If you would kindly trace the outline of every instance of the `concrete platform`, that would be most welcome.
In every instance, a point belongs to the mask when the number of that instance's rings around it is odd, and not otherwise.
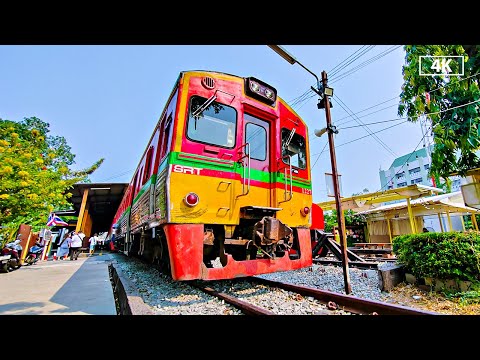
[[[101,255],[95,255],[91,257],[80,257],[76,260],[39,261],[35,265],[23,266],[17,270],[7,273],[0,273],[0,315],[15,315],[19,314],[26,315],[117,315],[112,285],[109,277],[108,266],[112,260],[108,252]]]

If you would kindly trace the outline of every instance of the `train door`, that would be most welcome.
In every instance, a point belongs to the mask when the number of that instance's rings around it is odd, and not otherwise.
[[[270,123],[257,117],[248,114],[244,114],[244,150],[246,166],[244,166],[242,184],[242,194],[248,197],[247,203],[253,206],[270,207],[273,202],[271,175],[272,167],[271,169],[270,138]],[[253,181],[254,186],[251,186]]]

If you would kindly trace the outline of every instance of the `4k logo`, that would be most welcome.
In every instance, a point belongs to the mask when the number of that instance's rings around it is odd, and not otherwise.
[[[464,56],[419,56],[419,74],[422,76],[444,76],[457,75],[464,76]]]

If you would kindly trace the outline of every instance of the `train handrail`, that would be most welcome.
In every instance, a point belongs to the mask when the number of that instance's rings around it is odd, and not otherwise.
[[[242,163],[243,169],[242,190],[242,194],[236,196],[237,198],[243,196],[247,196],[250,191],[251,169],[251,164],[250,147],[250,143],[247,142],[239,148],[241,149],[245,146],[246,150],[244,155],[240,157],[238,161]],[[247,190],[245,193],[245,188],[246,170],[248,166],[248,179]],[[247,167],[243,166],[243,160],[246,156],[247,160]]]
[[[278,201],[278,203],[287,202],[293,199],[293,176],[291,160],[291,156],[289,155],[285,155],[281,157],[281,160],[285,159],[283,158],[288,158],[289,169],[290,177],[290,190],[288,200],[287,197],[287,191],[288,186],[287,175],[287,168],[285,165],[284,170],[284,179],[285,183],[284,200],[280,201]]]

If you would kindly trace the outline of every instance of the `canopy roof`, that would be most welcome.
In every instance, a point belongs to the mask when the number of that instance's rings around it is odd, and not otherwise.
[[[452,214],[456,213],[463,214],[475,214],[480,213],[480,210],[469,207],[464,204],[462,195],[460,191],[444,194],[428,197],[420,198],[411,201],[411,206],[415,216],[429,215],[448,212]],[[387,217],[402,218],[408,217],[408,205],[406,201],[403,201],[393,204],[386,205],[360,212],[358,214],[371,215],[378,219]]]
[[[342,198],[342,206],[343,210],[351,209],[357,212],[373,209],[380,206],[381,203],[406,199],[415,199],[432,195],[436,193],[443,193],[444,190],[419,184],[414,184],[408,186],[387,190],[363,194]],[[336,204],[335,200],[325,202],[317,203],[324,211],[332,210],[336,209]]]

